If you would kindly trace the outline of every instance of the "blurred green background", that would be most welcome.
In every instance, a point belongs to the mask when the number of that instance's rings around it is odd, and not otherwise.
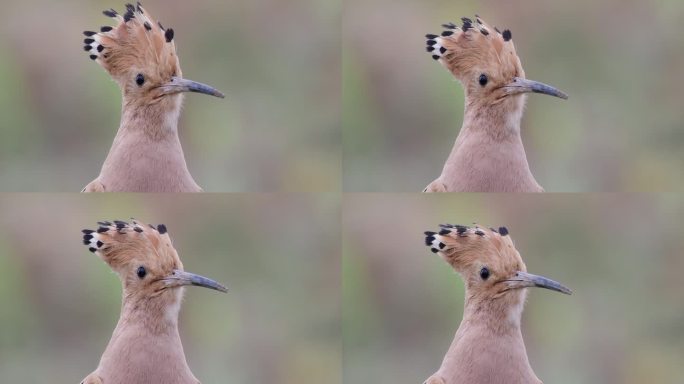
[[[335,0],[229,0],[173,1],[150,0],[142,2],[149,13],[176,32],[175,39],[184,76],[214,86],[226,94],[226,100],[193,94],[187,96],[179,125],[179,131],[189,169],[200,186],[210,192],[235,191],[336,191],[341,188],[340,103],[341,85],[340,2]],[[119,125],[121,105],[120,89],[102,68],[90,60],[82,48],[83,30],[93,30],[112,22],[100,12],[113,7],[122,12],[125,1],[91,1],[12,0],[4,2],[0,20],[0,191],[77,192],[97,176]]]
[[[436,229],[443,222],[469,224],[475,221],[486,226],[507,226],[530,272],[553,278],[574,290],[572,297],[541,289],[531,289],[523,318],[523,335],[532,367],[544,383],[562,384],[595,383],[635,384],[648,383],[679,384],[684,376],[684,292],[681,224],[684,208],[681,198],[674,196],[596,194],[496,195],[394,195],[360,194],[345,196],[343,207],[343,374],[345,383],[421,383],[438,369],[462,318],[464,290],[461,278],[439,257],[430,252],[424,244],[423,231]]]
[[[288,384],[341,383],[340,288],[341,284],[339,212],[339,197],[332,195],[153,195],[77,195],[5,194],[0,196],[0,380],[4,383],[77,383],[96,368],[118,319],[121,299],[121,286],[118,278],[100,258],[90,253],[81,242],[81,229],[94,227],[97,220],[135,217],[145,222],[166,224],[186,270],[207,276],[229,287],[227,295],[196,287],[188,287],[180,316],[179,328],[189,366],[202,383],[279,383]]]
[[[439,175],[462,123],[463,107],[463,89],[445,68],[434,62],[426,52],[424,35],[441,31],[440,24],[479,14],[490,24],[511,29],[514,41],[528,78],[554,85],[571,96],[567,101],[540,95],[530,95],[522,124],[523,140],[533,174],[547,191],[565,192],[584,191],[665,191],[684,190],[684,112],[681,92],[684,87],[684,35],[681,22],[684,18],[684,3],[680,0],[599,0],[555,1],[535,0],[519,1],[497,0],[483,1],[345,0],[343,18],[343,155],[344,190],[370,192],[420,191]]]

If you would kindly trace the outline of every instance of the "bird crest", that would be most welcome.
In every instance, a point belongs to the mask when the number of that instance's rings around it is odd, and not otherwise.
[[[439,232],[425,231],[425,243],[433,253],[437,253],[455,269],[459,272],[466,272],[472,269],[478,269],[483,265],[488,265],[491,270],[501,271],[510,270],[526,270],[520,255],[516,249],[506,227],[492,228],[486,228],[475,225],[471,227],[459,225],[442,224]]]
[[[116,20],[116,26],[102,26],[99,32],[91,31],[85,31],[84,50],[88,53],[90,58],[99,64],[116,80],[124,87],[129,82],[141,87],[147,78],[154,80],[164,81],[176,76],[181,76],[179,62],[176,52],[174,40],[174,31],[170,28],[166,29],[149,14],[138,1],[137,5],[125,4],[126,10],[123,15],[112,9],[103,11],[104,15]],[[145,75],[137,76],[126,76],[132,72]]]
[[[542,276],[534,275],[527,272],[526,266],[515,247],[506,227],[492,228],[484,228],[477,225],[470,227],[460,225],[442,224],[439,232],[425,231],[425,243],[433,252],[437,253],[451,265],[453,269],[461,275],[465,283],[469,298],[482,303],[491,303],[490,299],[495,299],[506,296],[509,304],[521,305],[524,301],[525,295],[523,288],[534,287],[544,288],[567,294],[573,293],[570,289],[557,282]],[[509,294],[517,291],[518,295]]]
[[[514,77],[524,77],[524,72],[519,58],[516,53],[510,30],[501,31],[495,27],[491,27],[476,15],[475,23],[470,18],[462,17],[462,26],[458,26],[453,23],[442,24],[445,29],[440,35],[432,34],[426,34],[428,53],[448,69],[453,75],[464,83],[471,77],[486,73],[487,79],[478,79],[480,83],[492,80],[497,80],[504,82]]]
[[[116,220],[112,222],[108,221],[98,222],[99,227],[95,229],[83,229],[83,244],[87,246],[89,250],[97,255],[115,271],[121,274],[130,266],[145,265],[149,270],[162,272],[174,269],[183,269],[182,264],[169,236],[165,225],[160,224],[156,227],[150,224],[144,225],[135,220],[130,223],[123,221]]]

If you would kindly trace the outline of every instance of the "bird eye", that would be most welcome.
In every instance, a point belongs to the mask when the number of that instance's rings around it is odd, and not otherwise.
[[[485,280],[490,276],[490,272],[488,268],[487,267],[483,267],[480,271],[480,277],[484,280]]]
[[[142,86],[144,84],[145,80],[143,74],[137,74],[135,80],[138,86]]]
[[[142,266],[140,266],[137,270],[136,272],[138,277],[141,279],[143,279],[146,275],[146,269]]]
[[[485,74],[481,74],[479,77],[479,84],[484,87],[487,84],[488,80],[487,76]]]

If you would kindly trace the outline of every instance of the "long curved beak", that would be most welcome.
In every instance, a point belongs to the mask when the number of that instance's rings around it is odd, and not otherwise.
[[[568,95],[552,86],[539,82],[522,78],[514,77],[512,81],[504,86],[505,91],[510,95],[525,93],[538,93],[558,97],[564,99],[568,99]]]
[[[171,81],[161,86],[162,92],[168,95],[183,92],[192,92],[205,94],[221,98],[226,97],[223,93],[208,85],[187,79],[177,77],[173,77]]]
[[[570,295],[573,293],[570,289],[555,281],[542,276],[531,274],[526,272],[518,271],[512,278],[504,280],[504,281],[509,289],[516,289],[530,287],[536,287],[548,289]]]
[[[163,279],[167,286],[168,287],[177,287],[189,285],[204,287],[222,292],[228,292],[227,288],[215,281],[206,277],[181,270],[174,270],[172,274]]]

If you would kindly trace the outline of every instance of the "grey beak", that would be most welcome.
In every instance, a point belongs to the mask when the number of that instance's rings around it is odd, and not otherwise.
[[[227,292],[227,288],[215,281],[206,277],[181,270],[174,270],[172,274],[164,279],[169,287],[190,285],[203,287],[223,292]]]
[[[161,88],[165,94],[171,94],[183,92],[192,92],[205,94],[221,98],[226,97],[223,93],[208,85],[190,80],[177,77],[173,77],[171,81],[161,86]]]
[[[504,86],[505,89],[509,95],[532,92],[533,93],[538,93],[558,97],[564,99],[568,99],[568,95],[552,86],[539,82],[522,78],[516,77],[512,81]]]
[[[506,282],[509,287],[514,288],[536,287],[548,289],[570,295],[572,292],[570,289],[555,281],[542,276],[531,274],[526,272],[518,271],[513,278],[507,279]]]

